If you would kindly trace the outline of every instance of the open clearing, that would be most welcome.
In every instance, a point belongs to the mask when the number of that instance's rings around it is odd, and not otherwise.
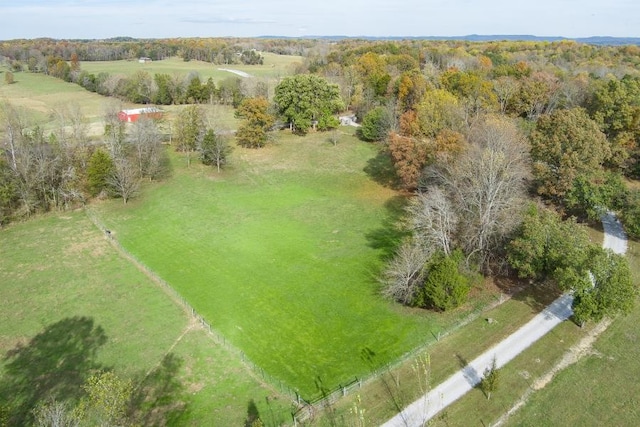
[[[190,324],[188,317],[160,288],[119,255],[82,211],[47,215],[0,230],[0,345],[1,363],[5,363],[4,356],[18,345],[31,346],[35,354],[41,354],[40,365],[64,360],[68,349],[63,343],[80,333],[88,321],[103,328],[108,341],[97,350],[96,361],[100,366],[113,368],[121,376],[139,378],[158,366],[167,355],[174,362],[167,378],[181,383],[172,390],[173,399],[187,403],[186,410],[171,416],[174,425],[241,425],[246,416],[249,402],[253,400],[259,411],[268,419],[288,421],[289,402],[261,385],[237,359],[212,341],[203,330]],[[31,342],[32,337],[57,324],[59,336],[46,335],[51,341]],[[3,381],[9,378],[0,376],[0,393]]]
[[[184,159],[174,155],[174,177],[166,182],[146,188],[142,197],[126,206],[114,200],[101,206],[102,218],[120,242],[141,261],[174,287],[214,327],[253,361],[274,377],[282,380],[308,398],[367,374],[373,367],[385,364],[433,338],[433,334],[452,325],[465,315],[464,310],[444,315],[402,308],[381,298],[376,278],[382,265],[382,255],[393,247],[395,237],[391,227],[404,199],[373,181],[365,170],[378,149],[344,133],[335,148],[320,133],[301,138],[282,131],[276,144],[260,150],[235,149],[228,170],[218,174],[211,169],[194,164],[187,170]]]
[[[176,57],[145,63],[140,63],[136,60],[108,61],[81,61],[81,69],[96,74],[103,72],[113,74],[132,75],[139,71],[147,72],[151,76],[162,73],[186,77],[191,71],[199,74],[201,80],[205,81],[210,77],[216,82],[229,78],[239,77],[218,68],[229,68],[247,73],[253,77],[265,79],[277,79],[292,73],[295,64],[303,62],[303,58],[296,56],[279,55],[263,51],[264,64],[257,65],[232,64],[223,67],[219,65],[200,61],[186,61]]]

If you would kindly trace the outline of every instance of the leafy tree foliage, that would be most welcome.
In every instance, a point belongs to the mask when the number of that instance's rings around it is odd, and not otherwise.
[[[231,152],[231,148],[228,141],[228,138],[220,134],[216,134],[214,130],[208,129],[203,138],[200,150],[201,159],[204,165],[215,165],[219,173],[221,168],[221,167],[227,163],[228,156]]]
[[[555,280],[561,290],[570,290],[574,284],[571,280],[573,276],[581,277],[580,281],[585,279],[585,269],[588,262],[588,249],[591,245],[586,230],[573,219],[563,221],[556,212],[542,207],[531,205],[528,210],[520,227],[516,232],[517,237],[508,244],[508,260],[511,267],[515,269],[520,277],[542,281],[549,280]]]
[[[494,356],[491,367],[486,368],[482,378],[479,385],[481,390],[486,396],[489,401],[492,393],[498,389],[500,381],[500,369],[497,368],[496,358]]]
[[[425,267],[425,280],[423,285],[417,292],[413,302],[414,305],[422,307],[434,308],[444,311],[458,307],[465,302],[470,289],[470,278],[463,272],[464,256],[461,251],[457,250],[450,255],[446,255],[442,252],[436,252],[429,261]]]
[[[388,132],[390,128],[390,119],[388,110],[384,107],[378,106],[368,112],[362,120],[362,126],[358,130],[359,136],[366,141],[380,141],[387,137]]]
[[[626,132],[632,132],[634,139],[638,142],[640,135],[640,130],[637,125],[640,120],[640,77],[627,75],[619,80],[614,78],[610,79],[597,88],[589,104],[589,111],[592,118],[601,126],[603,131],[608,137],[613,139],[620,134]]]
[[[551,114],[540,118],[537,123],[531,137],[531,156],[534,163],[533,168],[538,193],[545,196],[560,199],[570,190],[578,176],[590,177],[599,175],[603,170],[603,165],[610,155],[610,146],[605,136],[594,121],[590,119],[585,110],[578,108],[567,110],[557,110]]]
[[[274,117],[269,113],[269,102],[264,98],[246,98],[240,105],[236,111],[235,116],[244,120],[238,128],[236,135],[239,145],[251,148],[258,148],[264,146],[268,140],[268,133],[272,127],[275,121]]]
[[[640,238],[640,190],[633,190],[628,192],[621,210],[621,220],[625,228],[625,231],[632,237],[637,239]]]
[[[89,425],[111,425],[124,426],[130,424],[127,414],[134,389],[131,380],[126,380],[119,377],[112,371],[103,371],[90,376],[86,381],[84,388],[87,394],[86,398],[82,400],[78,408],[84,419]]]
[[[431,138],[435,138],[441,131],[447,129],[456,131],[462,129],[463,121],[463,112],[456,97],[451,93],[443,89],[434,89],[426,92],[420,103],[416,107],[417,118],[420,135]]]
[[[633,283],[627,260],[622,256],[594,245],[589,252],[590,263],[589,268],[591,283],[579,282],[582,286],[575,289],[573,306],[574,316],[577,323],[581,324],[589,320],[598,321],[605,317],[612,317],[619,314],[628,314],[634,306],[638,293],[638,289]]]
[[[95,197],[108,187],[108,180],[112,173],[114,168],[114,164],[109,154],[102,149],[98,148],[90,157],[87,168],[87,185],[90,195]]]
[[[620,79],[609,79],[606,83],[602,83],[594,92],[588,106],[590,115],[600,126],[611,142],[612,153],[610,166],[620,169],[627,174],[635,177],[639,176],[638,163],[640,156],[638,149],[640,145],[640,102],[640,77],[627,75]]]
[[[278,113],[286,122],[290,123],[292,131],[302,134],[306,134],[312,126],[320,130],[327,130],[338,126],[338,122],[334,114],[344,108],[340,95],[340,91],[337,85],[329,84],[323,77],[307,74],[300,74],[293,76],[287,77],[276,86],[274,99]]]
[[[627,190],[620,174],[611,172],[606,172],[597,177],[578,176],[564,198],[564,203],[571,213],[592,221],[598,221],[606,210],[617,210],[623,207],[624,201],[626,198]]]
[[[405,188],[411,190],[417,188],[420,177],[424,168],[430,160],[429,156],[430,150],[429,144],[427,140],[410,137],[391,132],[389,136],[389,143],[388,147],[396,171]]]
[[[508,260],[520,277],[553,282],[563,291],[573,291],[575,296],[573,306],[575,319],[579,323],[589,320],[598,320],[605,316],[611,316],[621,313],[626,313],[632,308],[636,298],[637,290],[631,279],[628,263],[625,258],[590,242],[585,229],[573,220],[563,221],[558,214],[547,209],[532,206],[515,238],[510,244],[508,250]]]
[[[8,222],[19,201],[13,173],[7,162],[4,158],[0,157],[0,226]]]

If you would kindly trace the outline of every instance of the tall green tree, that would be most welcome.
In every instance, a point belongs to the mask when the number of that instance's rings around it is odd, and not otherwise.
[[[87,188],[91,196],[95,197],[108,187],[108,180],[112,173],[114,168],[113,161],[108,153],[99,148],[90,156],[87,167]]]
[[[366,141],[380,141],[387,137],[391,124],[392,119],[389,115],[388,109],[382,106],[378,106],[368,112],[363,119],[362,125],[358,130],[359,136]]]
[[[611,79],[599,86],[593,94],[588,106],[590,115],[600,126],[611,142],[612,156],[608,166],[620,169],[626,174],[637,177],[640,173],[638,166],[640,155],[640,125],[640,79],[636,76],[625,75],[622,79]]]
[[[299,74],[294,76],[287,77],[276,86],[274,99],[278,113],[290,126],[293,132],[304,134],[313,126],[321,131],[337,127],[339,123],[334,115],[345,107],[341,99],[339,86],[333,84],[329,84],[323,77],[307,74]]]
[[[572,289],[575,283],[571,282],[575,276],[583,283],[588,277],[588,252],[591,245],[586,229],[573,219],[564,221],[555,211],[542,207],[531,205],[525,215],[523,222],[515,233],[516,237],[510,242],[507,248],[507,260],[521,278],[528,278],[540,281],[555,281],[559,288],[566,291]]]
[[[174,124],[175,134],[175,138],[177,141],[177,150],[187,154],[187,162],[190,166],[191,158],[191,154],[195,152],[200,145],[203,137],[206,130],[204,120],[204,112],[198,105],[191,105],[181,110]]]
[[[219,173],[221,168],[221,167],[227,163],[227,158],[231,151],[231,147],[229,144],[228,139],[225,135],[217,134],[212,129],[208,129],[204,136],[201,144],[200,153],[203,164],[208,165],[215,165]]]

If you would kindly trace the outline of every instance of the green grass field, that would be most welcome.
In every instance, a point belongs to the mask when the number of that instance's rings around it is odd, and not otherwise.
[[[112,74],[132,75],[139,71],[144,71],[153,77],[154,74],[186,75],[192,72],[197,72],[202,80],[206,81],[210,76],[216,82],[236,75],[227,71],[218,70],[219,68],[236,70],[245,72],[254,77],[268,80],[281,78],[292,73],[294,64],[303,62],[303,58],[296,56],[278,55],[263,51],[264,65],[249,65],[239,64],[221,65],[198,61],[190,61],[186,62],[177,57],[145,63],[140,63],[136,60],[126,61],[84,61],[80,63],[81,69],[91,73],[97,74],[101,72]]]
[[[381,365],[434,338],[432,334],[452,324],[465,313],[457,312],[444,316],[422,311],[412,311],[381,299],[376,278],[382,265],[381,255],[389,248],[391,212],[402,200],[397,194],[376,184],[364,171],[368,161],[375,156],[377,148],[345,134],[334,148],[321,133],[300,138],[283,131],[276,144],[260,150],[235,149],[229,169],[220,174],[198,165],[186,170],[184,160],[174,156],[175,175],[170,181],[146,188],[141,198],[126,207],[116,201],[101,206],[103,220],[115,233],[116,238],[139,259],[174,287],[222,334],[269,374],[284,381],[307,398],[318,395],[321,388],[331,388],[368,373],[372,364],[361,355],[372,354],[374,364]]]
[[[240,425],[246,417],[248,404],[253,399],[261,412],[271,413],[274,419],[288,420],[289,403],[269,389],[261,386],[238,360],[212,341],[201,329],[191,327],[187,315],[159,287],[118,254],[82,211],[42,216],[0,230],[0,352],[0,366],[7,362],[5,355],[19,345],[31,348],[38,358],[32,362],[40,366],[61,363],[68,357],[64,343],[79,339],[88,323],[102,327],[107,338],[103,346],[96,346],[96,363],[104,368],[113,368],[120,375],[138,379],[153,369],[168,355],[173,355],[176,369],[168,371],[181,385],[174,390],[174,399],[187,403],[186,410],[174,419],[174,425]],[[57,332],[44,334],[46,340],[32,341],[35,336],[52,328]],[[10,379],[0,370],[0,390],[3,381]],[[25,378],[29,384],[29,370],[24,370]]]
[[[47,132],[53,131],[57,126],[54,110],[77,105],[87,120],[89,137],[96,138],[102,136],[104,132],[103,115],[111,103],[126,108],[134,108],[140,105],[125,103],[90,92],[75,84],[41,74],[21,72],[15,73],[16,81],[12,86],[0,82],[0,103],[7,101],[24,112],[28,127],[39,125]],[[204,104],[200,106],[204,110],[207,121],[207,125],[217,129],[225,130],[236,129],[239,121],[234,117],[234,109],[230,106]],[[165,123],[171,123],[184,105],[170,105],[161,107],[165,112]]]
[[[90,125],[98,124],[101,120],[109,99],[87,91],[78,85],[60,80],[46,75],[26,72],[14,73],[16,83],[9,85],[0,82],[0,102],[6,101],[25,110],[31,126],[38,124],[46,129],[51,129],[54,124],[54,118],[51,113],[55,109],[74,104],[80,106],[82,112],[87,118]]]

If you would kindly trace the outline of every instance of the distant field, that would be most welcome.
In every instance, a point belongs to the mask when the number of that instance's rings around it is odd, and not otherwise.
[[[26,112],[29,126],[39,125],[49,132],[57,126],[53,110],[77,105],[87,119],[89,127],[89,135],[95,138],[101,136],[104,131],[103,115],[110,104],[115,104],[125,108],[134,108],[140,106],[135,104],[123,103],[116,99],[102,96],[88,91],[75,84],[41,74],[21,72],[15,73],[16,83],[9,85],[0,82],[0,102],[6,101]],[[216,129],[236,129],[238,121],[234,116],[234,110],[231,106],[205,104],[201,106],[205,113],[209,125]],[[166,113],[165,118],[170,123],[184,106],[180,105],[161,106]]]
[[[114,74],[132,75],[139,71],[145,71],[151,75],[163,73],[172,75],[177,74],[186,76],[189,72],[197,72],[202,80],[207,80],[210,76],[216,82],[236,75],[227,71],[222,71],[218,68],[238,70],[245,72],[254,77],[266,79],[275,79],[283,77],[292,73],[294,64],[303,62],[303,57],[280,55],[269,53],[262,53],[265,60],[263,65],[247,65],[239,64],[221,65],[198,61],[185,61],[177,57],[145,63],[140,63],[136,60],[108,61],[84,61],[80,63],[81,69],[96,74],[102,72]]]
[[[276,144],[260,150],[235,149],[228,171],[219,174],[197,165],[187,170],[183,159],[174,156],[174,176],[170,181],[146,189],[142,198],[126,206],[114,201],[102,206],[103,221],[115,232],[116,238],[141,260],[176,288],[207,320],[268,373],[285,381],[307,398],[319,394],[319,388],[332,388],[370,371],[372,362],[362,355],[373,355],[373,363],[379,365],[392,361],[404,353],[433,338],[432,334],[455,322],[462,312],[446,315],[404,309],[380,298],[376,277],[382,264],[381,255],[390,246],[391,209],[401,201],[395,193],[376,184],[363,170],[377,149],[346,134],[335,148],[319,133],[300,138],[283,131]]]
[[[104,329],[108,341],[97,350],[97,362],[105,367],[112,367],[121,375],[138,378],[157,366],[168,352],[176,357],[179,369],[175,374],[183,387],[177,391],[177,398],[188,403],[188,409],[173,425],[241,425],[246,417],[248,403],[253,399],[261,413],[270,414],[276,419],[287,419],[289,403],[258,384],[237,359],[218,346],[199,329],[189,329],[189,320],[182,310],[155,284],[120,256],[81,211],[47,215],[0,230],[0,355],[0,368],[8,351],[20,344],[25,345],[37,334],[61,321],[70,328],[63,330],[64,336],[50,336],[51,342],[30,345],[44,360],[63,360],[66,356],[64,342],[73,342],[72,337],[81,334],[83,322],[77,320],[85,316]],[[0,369],[0,393],[4,373]]]
[[[49,129],[54,125],[52,111],[63,106],[78,105],[90,124],[98,124],[102,119],[103,113],[110,99],[88,91],[78,85],[60,80],[46,75],[26,72],[14,73],[16,83],[9,85],[0,82],[0,102],[7,101],[13,105],[25,109],[32,124],[38,123],[45,126],[45,129]]]

